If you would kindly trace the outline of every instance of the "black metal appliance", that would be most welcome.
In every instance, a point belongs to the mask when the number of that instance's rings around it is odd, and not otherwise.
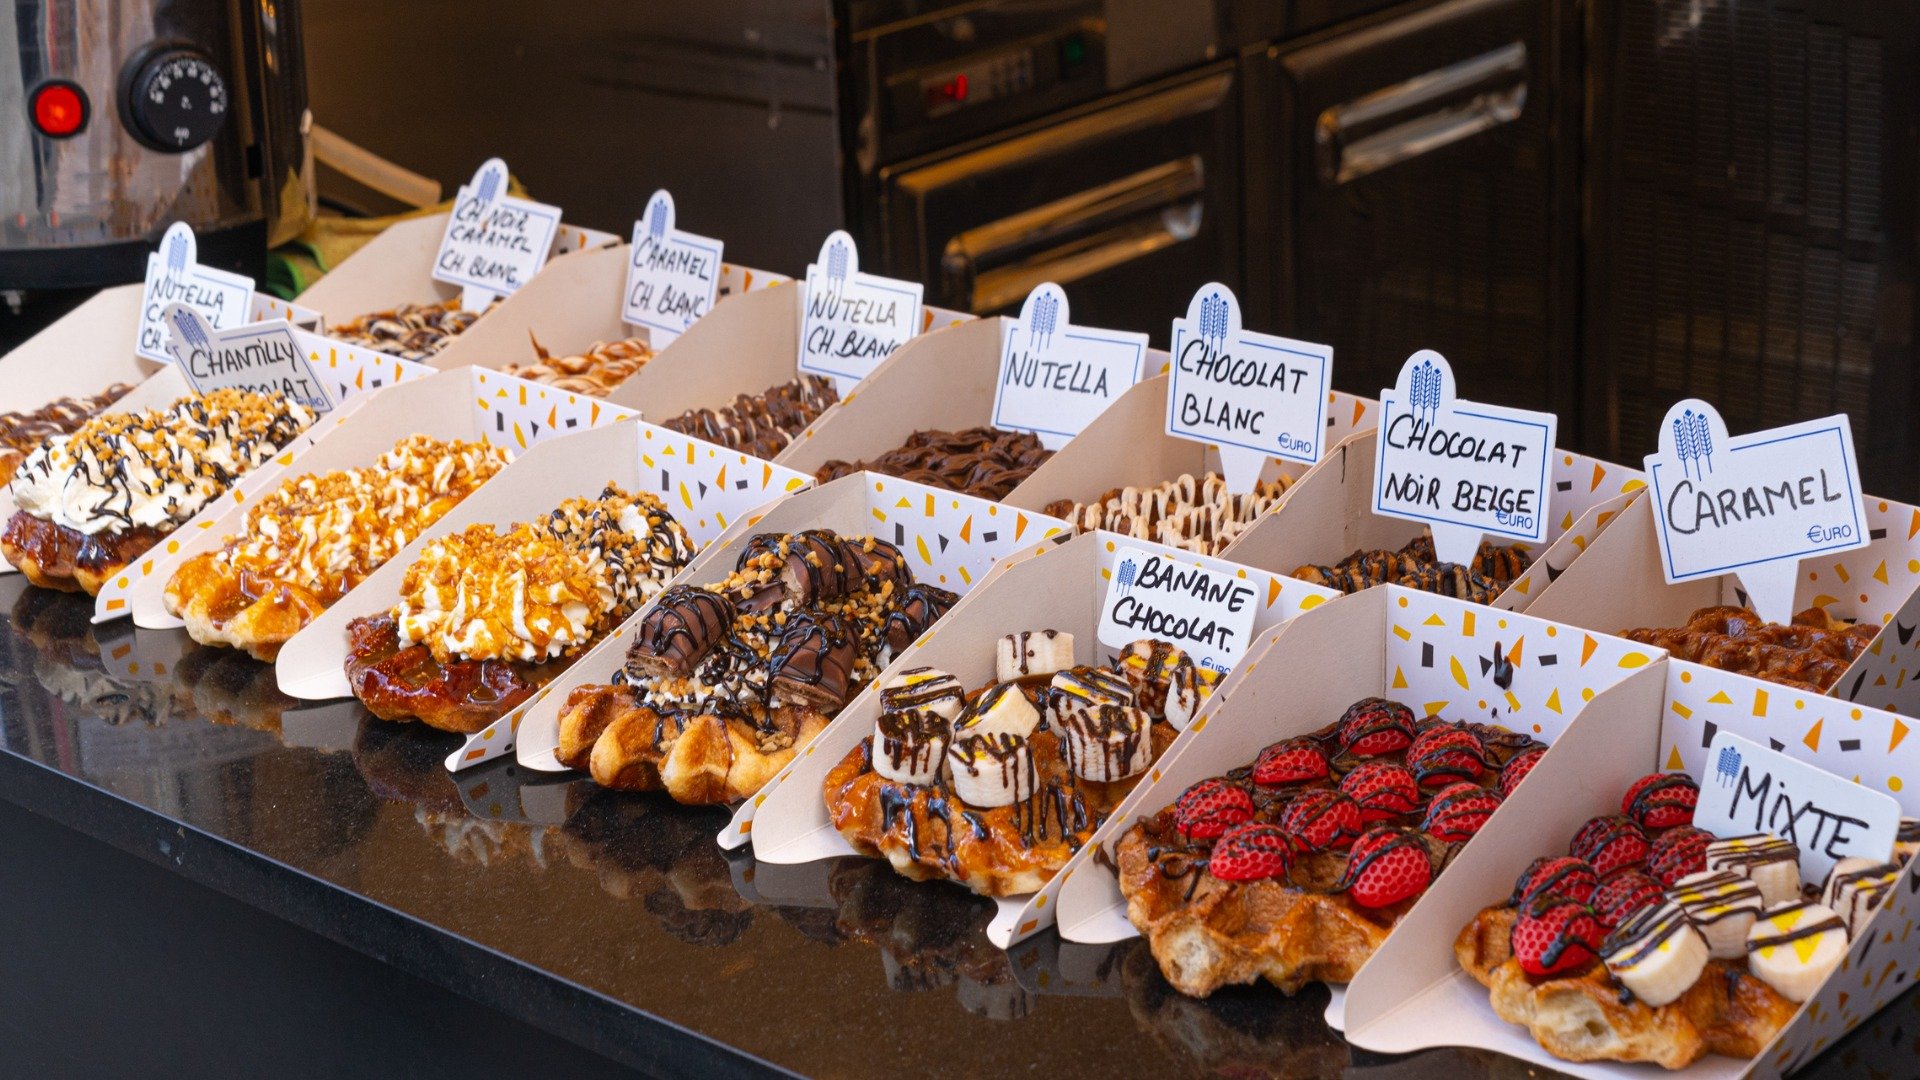
[[[15,297],[22,291],[105,285],[141,279],[152,243],[175,220],[195,226],[201,261],[261,275],[268,245],[297,234],[312,211],[304,51],[297,0],[237,4],[216,0],[15,0],[12,19],[0,24],[13,47],[0,49],[0,289]]]

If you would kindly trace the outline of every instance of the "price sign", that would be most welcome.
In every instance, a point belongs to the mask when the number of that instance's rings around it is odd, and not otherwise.
[[[1755,610],[1765,619],[1784,624],[1792,617],[1799,559],[1812,555],[1853,550],[1870,543],[1849,420],[1845,414],[1731,438],[1717,410],[1703,401],[1687,398],[1671,407],[1661,425],[1658,451],[1645,460],[1666,581],[1679,582],[1729,573],[1737,574]]]
[[[1803,880],[1823,882],[1835,863],[1845,857],[1861,857],[1884,863],[1891,859],[1902,812],[1892,796],[1865,787],[1722,729],[1715,734],[1707,752],[1711,776],[1700,778],[1700,793],[1693,824],[1723,838],[1760,833],[1772,835],[1798,845]]]
[[[1028,296],[1017,319],[1010,321],[1004,334],[992,423],[1003,430],[1034,432],[1045,447],[1057,450],[1079,433],[1140,378],[1149,342],[1145,334],[1070,325],[1067,297],[1058,285],[1048,282],[1036,287]]]
[[[1251,492],[1268,457],[1311,463],[1318,461],[1323,448],[1332,361],[1332,347],[1244,330],[1236,296],[1224,284],[1205,284],[1190,301],[1186,317],[1173,320],[1173,356],[1166,433],[1218,446],[1229,491]]]
[[[432,270],[433,279],[462,286],[462,308],[480,312],[497,299],[518,290],[537,273],[549,256],[562,213],[559,208],[507,195],[508,169],[499,158],[486,161],[459,191]]]
[[[173,361],[197,393],[229,388],[281,395],[298,401],[320,415],[331,411],[335,407],[321,379],[315,375],[290,323],[279,320],[244,325],[223,330],[213,326],[195,310],[180,303],[169,304],[164,314]]]
[[[919,331],[923,285],[860,272],[856,244],[845,231],[835,231],[824,242],[817,261],[807,269],[798,364],[800,371],[833,377],[843,395]]]
[[[1485,535],[1535,543],[1544,541],[1557,422],[1555,414],[1507,408],[1458,399],[1450,366],[1439,353],[1424,349],[1407,359],[1395,387],[1382,391],[1373,503],[1374,513],[1427,523],[1433,535],[1439,560],[1468,564]]]
[[[197,242],[190,225],[176,221],[164,234],[159,251],[148,255],[140,318],[136,340],[136,354],[159,364],[171,361],[164,312],[169,304],[180,303],[196,309],[204,319],[218,329],[241,325],[248,321],[254,288],[252,278],[197,264]]]
[[[1176,645],[1188,653],[1198,665],[1223,674],[1231,670],[1245,650],[1251,636],[1257,605],[1256,588],[1247,580],[1211,560],[1183,559],[1138,548],[1122,548],[1117,552],[1096,635],[1101,644],[1118,649],[1142,638],[1155,638]]]
[[[676,229],[676,210],[671,194],[664,189],[655,192],[633,230],[622,317],[627,324],[648,328],[650,342],[656,350],[664,347],[710,310],[717,296],[723,247],[722,242]]]

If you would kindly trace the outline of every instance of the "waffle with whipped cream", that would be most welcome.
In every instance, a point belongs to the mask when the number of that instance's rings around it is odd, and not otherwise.
[[[461,333],[472,326],[485,313],[463,310],[458,297],[434,304],[407,303],[392,309],[367,314],[328,329],[330,337],[407,360],[424,361],[445,348]]]
[[[505,452],[487,444],[414,435],[400,441],[369,466],[290,478],[250,508],[242,534],[228,537],[221,548],[192,557],[176,569],[165,590],[166,610],[182,619],[195,642],[237,648],[270,663],[289,639],[505,466]]]
[[[103,411],[132,389],[130,384],[118,383],[97,394],[60,398],[34,410],[0,413],[0,484],[9,481],[24,458],[47,438],[71,434],[84,422]]]
[[[561,711],[559,761],[588,771],[603,787],[665,791],[682,803],[713,804],[743,800],[756,792],[854,696],[957,601],[947,590],[914,582],[902,552],[879,539],[814,530],[795,534],[762,534],[749,540],[732,574],[715,586],[675,586],[646,613],[622,670],[611,685],[585,685],[571,692]]]
[[[49,438],[22,463],[10,486],[18,508],[0,537],[0,552],[35,585],[96,595],[106,581],[228,489],[240,476],[268,459],[312,424],[315,415],[293,399],[232,389],[181,398],[165,408],[96,416],[69,436]]]
[[[347,674],[355,695],[380,719],[416,719],[440,729],[472,734],[519,705],[606,633],[657,594],[692,560],[694,543],[656,495],[608,486],[597,499],[570,498],[545,518],[500,532],[490,525],[475,525],[428,543],[405,573],[400,602],[387,612],[350,622]]]
[[[1106,530],[1206,555],[1218,555],[1261,516],[1277,504],[1292,482],[1287,477],[1258,481],[1252,493],[1230,493],[1221,474],[1209,471],[1197,479],[1190,474],[1150,487],[1116,488],[1087,504],[1062,499],[1046,506],[1044,513],[1067,520],[1083,531]]]

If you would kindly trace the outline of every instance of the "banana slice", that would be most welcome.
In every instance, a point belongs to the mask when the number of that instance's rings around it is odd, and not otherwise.
[[[1035,788],[1037,772],[1029,743],[1025,736],[1002,734],[973,734],[957,737],[946,753],[955,797],[969,806],[986,809],[1012,805],[1031,797]]]
[[[1902,868],[1896,863],[1879,863],[1870,859],[1854,857],[1840,860],[1830,873],[1822,892],[1821,903],[1836,912],[1846,925],[1850,936],[1858,935],[1874,911],[1898,881]]]
[[[1643,907],[1608,936],[1601,949],[1607,969],[1622,985],[1649,1006],[1658,1007],[1676,1000],[1696,983],[1708,961],[1708,948],[1702,935],[1693,927],[1685,913],[1674,903],[1665,901]]]
[[[1831,908],[1809,901],[1795,901],[1768,909],[1753,925],[1745,942],[1750,971],[1786,999],[1799,1004],[1808,1000],[1848,953],[1849,943],[1845,924]]]
[[[1118,705],[1129,706],[1134,703],[1132,689],[1125,677],[1107,667],[1077,666],[1070,669],[1056,673],[1050,683],[1046,696],[1048,722],[1057,725],[1070,713],[1101,705]]]
[[[955,737],[960,738],[975,735],[1004,734],[1026,739],[1036,730],[1040,721],[1040,715],[1018,683],[1003,682],[987,689],[963,711],[955,725]]]
[[[1139,639],[1124,648],[1115,663],[1134,688],[1135,703],[1154,717],[1166,720],[1183,731],[1217,683],[1219,673],[1198,667],[1184,651],[1167,643],[1152,639]]]
[[[1068,714],[1060,724],[1065,755],[1070,771],[1083,780],[1104,783],[1116,782],[1144,772],[1152,760],[1151,718],[1133,706],[1107,704],[1078,709]]]
[[[1764,906],[1759,885],[1730,871],[1704,871],[1680,878],[1666,894],[1668,899],[1680,907],[1705,939],[1711,957],[1732,961],[1745,955],[1748,933]]]
[[[921,709],[933,712],[948,721],[956,720],[965,705],[965,690],[955,676],[931,667],[916,667],[901,672],[882,683],[881,700],[883,711],[894,712]]]
[[[1005,635],[998,643],[996,654],[996,681],[1007,682],[1027,675],[1048,674],[1072,667],[1074,663],[1074,639],[1072,634],[1049,629]]]
[[[1760,888],[1764,903],[1769,906],[1785,903],[1800,898],[1801,888],[1798,861],[1800,854],[1797,844],[1766,834],[1751,834],[1714,841],[1707,846],[1705,857],[1706,871],[1725,870],[1750,879]]]
[[[872,754],[874,772],[890,780],[905,784],[930,785],[938,781],[945,753],[951,739],[951,725],[946,718],[928,709],[916,709],[884,713],[877,719]]]

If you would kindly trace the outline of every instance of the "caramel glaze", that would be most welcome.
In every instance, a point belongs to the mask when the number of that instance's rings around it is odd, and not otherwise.
[[[357,619],[349,625],[349,655],[345,670],[356,697],[377,717],[386,721],[418,718],[434,728],[472,735],[531,697],[533,693],[566,669],[571,657],[542,664],[500,660],[435,662],[426,645],[400,646],[397,623],[389,613],[374,617]]]
[[[102,579],[125,567],[164,538],[171,531],[142,526],[89,535],[23,511],[16,511],[0,536],[0,548],[16,566],[29,558],[36,566],[31,578],[36,586],[79,592],[81,587],[74,574],[82,570]]]

